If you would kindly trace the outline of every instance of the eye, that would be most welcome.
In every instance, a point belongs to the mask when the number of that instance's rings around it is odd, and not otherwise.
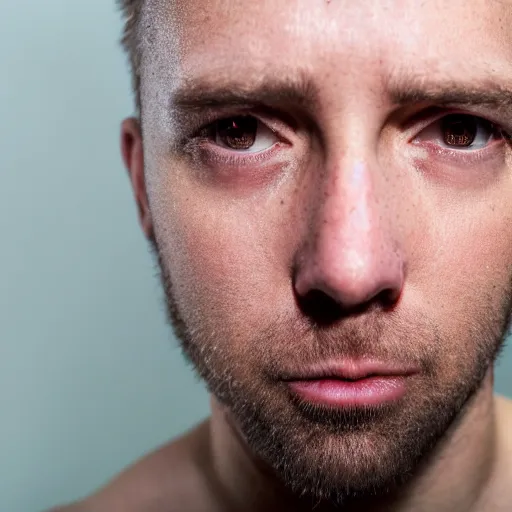
[[[218,120],[202,130],[201,134],[212,141],[217,145],[226,149],[242,152],[253,153],[266,150],[273,146],[279,140],[275,132],[258,119],[252,116],[237,116]]]
[[[477,150],[485,148],[492,140],[501,136],[500,129],[493,123],[482,118],[468,114],[461,114],[457,113],[447,115],[434,122],[421,131],[419,135],[415,138],[415,142],[433,142],[445,149],[464,150]]]

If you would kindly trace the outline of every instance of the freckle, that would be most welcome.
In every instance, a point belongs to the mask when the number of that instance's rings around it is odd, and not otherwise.
[[[281,202],[281,205],[284,205],[284,200],[281,200],[280,204]]]

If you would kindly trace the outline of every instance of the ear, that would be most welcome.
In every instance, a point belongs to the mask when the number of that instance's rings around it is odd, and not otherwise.
[[[139,222],[146,237],[151,241],[154,236],[153,223],[151,218],[145,180],[143,147],[142,134],[139,121],[135,118],[130,118],[123,121],[121,128],[121,149],[122,157],[130,178],[134,195],[138,208]]]

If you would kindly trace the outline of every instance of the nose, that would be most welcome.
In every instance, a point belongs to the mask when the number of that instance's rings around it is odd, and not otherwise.
[[[405,261],[397,240],[393,233],[392,218],[389,202],[386,198],[385,184],[379,192],[375,184],[376,173],[367,165],[357,162],[349,167],[339,168],[328,177],[322,200],[316,201],[313,216],[307,236],[296,256],[294,282],[295,290],[299,297],[324,294],[334,301],[344,310],[361,309],[378,300],[388,306],[394,304],[400,296],[404,282]]]

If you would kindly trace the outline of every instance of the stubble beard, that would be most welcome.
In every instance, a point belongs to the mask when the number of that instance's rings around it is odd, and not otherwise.
[[[210,392],[229,410],[237,429],[253,453],[267,464],[294,494],[314,505],[348,506],[386,496],[405,485],[428,460],[450,430],[454,429],[479,389],[491,366],[502,352],[510,325],[512,304],[512,281],[504,294],[501,311],[490,311],[484,320],[472,326],[472,332],[477,334],[473,352],[460,359],[458,379],[439,385],[434,356],[443,344],[435,326],[425,323],[419,331],[432,339],[432,346],[414,359],[422,368],[422,377],[409,383],[407,397],[397,403],[374,407],[337,410],[313,406],[288,395],[283,385],[260,373],[256,375],[239,369],[246,361],[237,359],[216,342],[201,335],[201,329],[191,329],[184,319],[175,296],[171,275],[157,246],[153,244],[159,267],[169,321],[186,359],[205,382]],[[248,343],[252,347],[270,347],[277,330],[273,327],[262,332]],[[398,338],[408,336],[415,331],[408,326],[397,324]],[[340,348],[332,345],[332,351],[318,346],[317,357],[333,354]],[[359,345],[363,353],[369,346],[361,339]],[[359,339],[360,334],[347,332],[345,336]],[[398,349],[389,351],[389,355],[399,355]],[[279,363],[275,356],[269,366]]]

